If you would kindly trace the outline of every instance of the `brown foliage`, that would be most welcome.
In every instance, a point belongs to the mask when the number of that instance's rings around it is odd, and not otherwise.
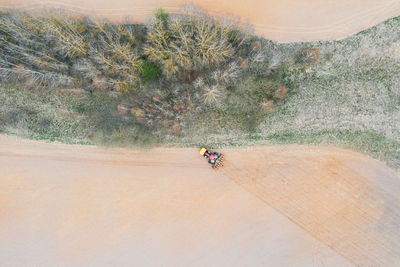
[[[117,107],[119,115],[125,115],[127,114],[129,109],[124,106],[121,104],[119,105],[117,106],[119,107]]]
[[[253,49],[258,51],[261,50],[261,42],[259,41],[257,41],[253,43]]]
[[[241,67],[243,70],[247,70],[248,69],[249,61],[250,60],[246,59],[242,61],[244,62],[241,63]]]
[[[315,63],[319,61],[320,57],[319,49],[317,48],[310,48],[309,50],[309,54],[310,52],[313,56],[312,55],[313,61],[313,63]]]
[[[285,98],[286,94],[286,88],[285,86],[281,86],[281,88],[280,86],[276,92],[276,96],[277,98],[282,100],[283,99]]]
[[[181,133],[182,129],[182,127],[180,123],[178,122],[174,122],[170,129],[171,129],[172,132],[176,134],[177,134]]]

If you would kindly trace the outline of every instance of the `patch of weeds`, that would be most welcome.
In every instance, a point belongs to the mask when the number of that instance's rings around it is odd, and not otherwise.
[[[140,68],[141,74],[144,81],[144,82],[148,83],[152,81],[156,78],[161,74],[161,70],[153,63],[147,61],[143,61]]]

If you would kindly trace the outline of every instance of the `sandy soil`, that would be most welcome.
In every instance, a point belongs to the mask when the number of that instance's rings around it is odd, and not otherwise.
[[[329,147],[315,148],[296,146],[225,150],[226,160],[224,168],[214,172],[199,155],[196,149],[154,149],[143,152],[119,149],[103,149],[94,147],[56,144],[22,140],[12,137],[0,136],[0,258],[3,266],[20,266],[28,264],[37,266],[96,265],[119,266],[165,265],[226,266],[348,266],[356,265],[373,266],[395,266],[400,260],[400,178],[384,165],[368,157],[348,151]]]
[[[181,0],[118,0],[114,1],[98,0],[14,0],[0,0],[0,7],[13,7],[31,9],[44,6],[51,7],[63,8],[84,14],[96,14],[118,22],[123,18],[129,16],[135,21],[142,21],[150,16],[155,8],[163,7],[172,12],[178,12],[180,7],[187,2],[191,2],[215,14],[228,15],[239,17],[244,21],[248,21],[255,27],[255,32],[275,41],[284,42],[321,40],[330,40],[343,38],[375,25],[389,18],[400,15],[400,0],[309,0],[305,1],[293,0],[252,0],[248,1],[238,0],[195,0],[191,1]]]

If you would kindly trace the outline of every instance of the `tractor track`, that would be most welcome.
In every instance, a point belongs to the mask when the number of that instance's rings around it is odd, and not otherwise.
[[[61,161],[75,163],[88,164],[93,163],[100,164],[128,166],[149,167],[158,167],[156,166],[165,167],[191,168],[204,168],[204,164],[193,164],[189,162],[185,163],[178,162],[162,161],[149,161],[131,160],[127,160],[97,159],[75,156],[54,155],[34,154],[21,153],[7,152],[0,152],[0,157],[6,157],[27,158],[45,160],[57,161]]]

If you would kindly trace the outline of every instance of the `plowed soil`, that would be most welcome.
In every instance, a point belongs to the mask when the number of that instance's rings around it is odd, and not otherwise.
[[[141,151],[48,143],[18,139],[14,137],[0,136],[0,258],[3,266],[55,266],[74,265],[141,266],[145,265],[248,266],[396,266],[400,261],[400,179],[394,172],[381,163],[361,154],[330,147],[282,146],[222,150],[226,157],[225,166],[216,171],[212,170],[196,149],[156,149]]]

